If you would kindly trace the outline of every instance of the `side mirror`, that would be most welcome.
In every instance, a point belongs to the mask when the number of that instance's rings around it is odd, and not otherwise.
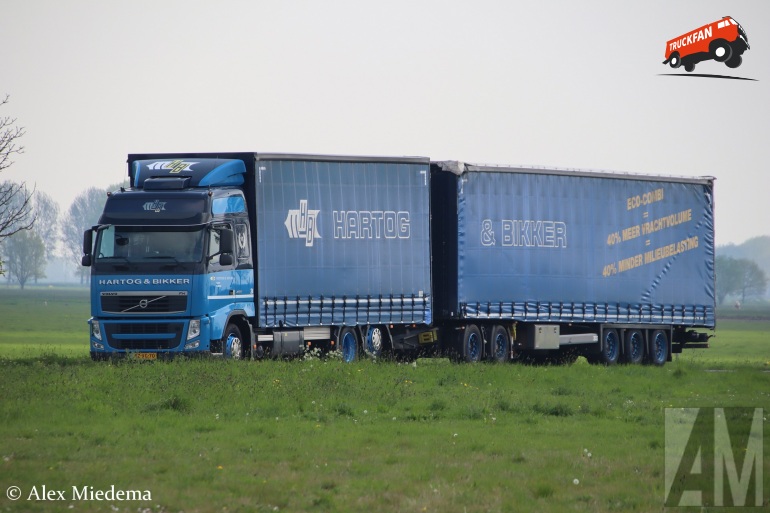
[[[81,261],[81,265],[85,267],[91,266],[92,262],[92,257],[91,255],[93,243],[93,231],[91,229],[84,231],[83,238],[83,256]]]
[[[220,232],[220,248],[219,246],[220,253],[227,254],[232,254],[234,250],[234,235],[233,230],[223,228],[219,230]]]
[[[234,250],[234,234],[233,230],[223,228],[220,231],[221,234],[220,239],[220,256],[219,261],[220,265],[227,266],[233,265],[234,260],[233,256]]]

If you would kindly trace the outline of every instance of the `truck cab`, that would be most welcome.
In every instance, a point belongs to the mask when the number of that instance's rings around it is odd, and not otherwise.
[[[176,354],[211,354],[239,358],[248,357],[253,333],[247,319],[254,316],[254,269],[251,251],[251,231],[244,192],[247,159],[206,157],[200,158],[144,158],[140,155],[129,155],[130,188],[109,194],[99,223],[84,233],[83,265],[91,266],[92,278],[91,294],[90,351],[93,359],[130,355],[145,359],[155,359]]]

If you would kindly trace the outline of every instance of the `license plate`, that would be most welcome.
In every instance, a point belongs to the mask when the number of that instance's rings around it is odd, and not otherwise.
[[[156,360],[157,358],[157,353],[134,353],[133,355],[136,359],[145,360]]]

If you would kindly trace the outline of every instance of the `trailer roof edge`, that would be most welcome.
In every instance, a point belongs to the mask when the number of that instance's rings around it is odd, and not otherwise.
[[[459,175],[468,172],[494,172],[576,176],[621,179],[684,183],[711,184],[717,179],[712,176],[704,176],[694,177],[670,175],[657,175],[653,174],[597,170],[558,168],[535,166],[514,166],[470,164],[456,161],[435,161],[431,162],[444,171]]]

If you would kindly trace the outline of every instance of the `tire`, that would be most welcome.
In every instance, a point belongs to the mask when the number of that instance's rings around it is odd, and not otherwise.
[[[728,60],[732,57],[732,48],[726,40],[719,40],[713,41],[710,45],[710,53],[713,59],[718,62],[724,62]]]
[[[460,354],[462,361],[471,363],[480,361],[483,351],[483,341],[480,330],[476,325],[470,324],[460,333]]]
[[[614,365],[618,362],[620,351],[620,340],[617,330],[613,329],[606,329],[603,333],[603,343],[598,355],[591,358],[591,361],[609,366]]]
[[[674,52],[670,57],[668,63],[671,68],[675,69],[680,67],[681,65],[681,59],[678,52]]]
[[[510,348],[510,338],[506,329],[506,328],[500,325],[496,325],[492,328],[490,340],[490,350],[487,356],[489,360],[501,363],[507,362],[509,358]]]
[[[387,332],[383,326],[370,326],[367,330],[366,338],[364,342],[364,351],[370,358],[380,358],[383,354],[387,341]]]
[[[352,362],[358,359],[358,338],[356,335],[355,329],[350,327],[341,327],[337,340],[337,346],[342,355],[342,360],[348,363]]]
[[[651,333],[649,341],[649,351],[646,357],[646,363],[656,366],[663,366],[666,362],[668,358],[668,336],[664,330],[656,330]]]
[[[694,71],[695,67],[695,63],[689,62],[685,64],[684,65],[685,69],[687,72],[691,72]]]
[[[725,62],[726,66],[732,69],[739,67],[742,63],[742,57],[741,55],[737,55],[726,61]]]
[[[228,322],[223,339],[223,350],[226,358],[236,360],[244,359],[245,355],[245,349],[240,330],[236,324]]]
[[[645,350],[644,336],[642,331],[637,329],[630,329],[626,331],[624,339],[624,362],[631,364],[639,364],[644,360]]]

